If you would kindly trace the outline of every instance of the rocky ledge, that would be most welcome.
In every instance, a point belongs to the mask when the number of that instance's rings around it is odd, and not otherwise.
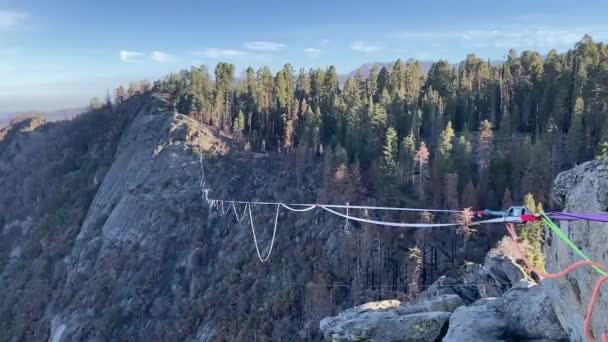
[[[320,328],[327,341],[450,341],[530,341],[534,340],[553,341],[566,341],[568,336],[559,323],[544,286],[530,282],[521,268],[508,257],[495,249],[489,253],[484,265],[469,264],[463,270],[462,276],[458,278],[442,277],[433,284],[414,302],[404,303],[394,300],[369,303],[343,311],[336,316],[323,319],[320,324]]]

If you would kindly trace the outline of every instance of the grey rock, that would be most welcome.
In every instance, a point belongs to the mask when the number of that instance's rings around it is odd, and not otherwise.
[[[515,287],[506,292],[501,299],[501,306],[508,323],[509,334],[520,339],[536,339],[563,340],[569,338],[557,319],[555,312],[543,286],[537,285],[532,285],[528,287],[521,286]]]
[[[500,299],[501,298],[493,297],[484,297],[486,298],[481,298],[473,303],[472,306],[489,305],[497,305],[497,304]]]
[[[443,340],[445,342],[459,342],[466,341],[487,342],[504,341],[507,336],[507,323],[503,314],[495,303],[489,304],[461,307],[455,310],[450,319],[448,332]]]
[[[421,293],[420,298],[430,298],[443,295],[458,295],[466,303],[471,303],[478,299],[479,299],[479,293],[477,289],[477,285],[474,283],[470,284],[466,284],[452,277],[442,276]]]
[[[406,305],[402,305],[396,309],[397,313],[402,314],[408,314],[422,312],[442,311],[443,312],[453,312],[457,308],[465,304],[461,297],[457,295],[453,294],[448,294],[429,298],[424,298],[418,301],[411,304]]]
[[[342,312],[337,316],[323,319],[320,323],[320,329],[326,340],[338,342],[347,341],[434,341],[444,333],[451,313],[447,312],[421,312],[402,315],[397,309],[401,303],[394,301],[371,302]]]
[[[485,259],[485,267],[488,273],[495,279],[498,284],[509,288],[513,286],[523,279],[528,279],[527,275],[522,267],[513,262],[513,260],[507,256],[503,255],[496,249],[492,249],[487,255]]]
[[[602,161],[590,161],[570,170],[559,174],[555,180],[552,195],[552,200],[555,206],[562,208],[564,212],[586,212],[595,213],[608,211],[608,162]],[[583,329],[583,323],[588,303],[599,276],[592,268],[584,267],[574,272],[573,275],[555,280],[547,280],[542,283],[554,307],[558,319],[569,335],[571,341],[586,341]],[[591,259],[604,265],[608,265],[608,254],[605,249],[608,244],[608,224],[582,221],[576,222],[568,222],[562,221],[560,227]],[[571,252],[570,248],[552,233],[548,231],[544,250],[548,272],[554,272],[562,270],[581,258]],[[608,296],[600,296],[592,322],[592,331],[596,339],[608,332]]]

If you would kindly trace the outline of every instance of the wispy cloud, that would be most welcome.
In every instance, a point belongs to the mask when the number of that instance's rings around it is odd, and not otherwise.
[[[351,43],[351,49],[358,52],[369,53],[376,52],[382,49],[381,45],[372,44],[361,41],[355,41]]]
[[[329,44],[330,42],[330,40],[328,39],[324,39],[321,41],[321,45],[324,46]]]
[[[318,57],[321,52],[321,50],[316,48],[310,47],[309,48],[305,48],[304,51],[309,57]]]
[[[10,29],[14,28],[18,26],[28,19],[29,14],[20,11],[0,10],[0,29],[7,30],[5,29]]]
[[[167,63],[171,62],[175,60],[175,58],[173,55],[159,51],[153,51],[150,55],[150,59],[156,62],[163,63]]]
[[[207,48],[202,50],[193,52],[193,56],[202,57],[212,59],[222,59],[233,58],[243,56],[247,54],[246,52],[240,50],[226,49],[211,48]]]
[[[516,28],[508,28],[481,30],[439,31],[408,31],[396,33],[391,36],[394,38],[409,40],[420,40],[449,41],[470,44],[476,47],[515,48],[559,48],[571,46],[582,38],[586,33],[590,33],[597,39],[603,39],[608,38],[608,27],[604,28],[574,28],[568,29],[547,27],[549,28],[522,29]]]
[[[143,56],[144,56],[144,53],[139,52],[122,50],[119,54],[121,60],[125,62],[133,62],[139,59]]]
[[[255,51],[278,51],[283,49],[287,47],[287,45],[281,43],[269,41],[252,41],[244,43],[244,46],[248,49]]]

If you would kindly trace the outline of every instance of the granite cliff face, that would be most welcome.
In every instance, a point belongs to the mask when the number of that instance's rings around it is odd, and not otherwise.
[[[556,206],[563,208],[567,212],[584,212],[595,213],[608,211],[608,162],[602,161],[591,161],[583,164],[571,170],[562,173],[555,179],[552,196]],[[573,272],[570,276],[552,281],[546,281],[544,285],[552,301],[559,319],[573,341],[586,341],[583,329],[583,322],[592,291],[599,277],[596,271],[589,267],[585,267]],[[561,228],[577,246],[582,249],[589,258],[603,265],[608,265],[608,223],[602,223],[582,221],[578,222],[561,222]],[[552,272],[562,270],[581,258],[572,252],[566,244],[561,241],[554,234],[549,234],[546,239],[545,250],[545,256],[547,260],[547,271]],[[596,339],[601,338],[602,334],[608,334],[608,295],[608,289],[604,286],[596,306],[595,312],[592,323],[592,330]]]
[[[243,152],[241,140],[208,128],[186,116],[175,113],[160,95],[141,95],[132,98],[113,109],[101,109],[65,122],[26,124],[24,129],[7,128],[0,140],[0,288],[0,341],[104,341],[127,340],[171,341],[242,341],[321,340],[318,321],[348,307],[371,301],[402,296],[408,290],[408,247],[421,246],[427,262],[422,278],[429,282],[466,260],[481,261],[497,235],[483,230],[465,246],[458,235],[410,230],[389,230],[345,221],[318,211],[299,214],[280,212],[276,244],[269,262],[261,264],[256,256],[248,220],[238,223],[234,217],[211,210],[201,196],[199,154],[203,153],[206,178],[213,198],[279,200],[286,202],[314,202],[319,201],[368,203],[383,202],[362,190],[361,177],[344,165],[327,163],[309,152],[287,154]],[[253,218],[263,252],[268,248],[277,207],[253,206]],[[236,206],[240,216],[244,207]]]

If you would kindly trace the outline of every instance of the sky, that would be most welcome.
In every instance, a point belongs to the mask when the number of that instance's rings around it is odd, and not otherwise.
[[[552,48],[562,51],[569,49],[587,33],[599,41],[608,41],[608,1],[534,0],[409,1],[405,0],[346,1],[232,0],[120,0],[89,1],[79,0],[0,0],[0,114],[30,110],[46,111],[83,106],[95,95],[103,97],[107,90],[134,80],[159,78],[170,72],[206,63],[212,71],[219,60],[237,65],[237,76],[248,66],[259,67],[267,64],[275,71],[290,62],[296,69],[336,65],[339,73],[347,73],[368,62],[387,62],[402,59],[436,60],[441,58],[457,64],[469,53],[501,61],[509,49],[547,52]]]

